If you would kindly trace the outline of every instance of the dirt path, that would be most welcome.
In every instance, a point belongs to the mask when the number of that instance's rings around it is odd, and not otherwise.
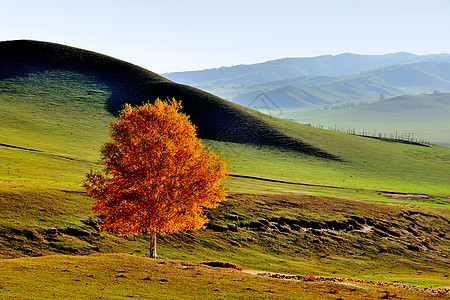
[[[381,286],[389,287],[393,287],[416,291],[424,292],[428,292],[434,294],[450,294],[450,287],[437,287],[415,286],[397,283],[384,282],[368,280],[351,279],[330,277],[317,276],[312,276],[294,275],[266,272],[257,271],[251,270],[242,270],[242,272],[258,276],[268,277],[285,280],[317,281],[318,282],[333,282],[343,284],[365,284]]]

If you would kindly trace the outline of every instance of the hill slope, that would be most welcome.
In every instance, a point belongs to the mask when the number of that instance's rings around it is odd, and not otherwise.
[[[439,162],[447,159],[448,153],[445,149],[424,149],[382,142],[319,129],[257,113],[196,89],[172,83],[151,72],[129,64],[94,53],[61,45],[27,41],[0,43],[0,49],[4,49],[1,56],[0,105],[1,120],[0,143],[5,153],[2,159],[5,180],[25,178],[61,182],[73,182],[73,178],[80,178],[78,171],[63,172],[59,169],[63,159],[69,159],[72,170],[88,170],[98,157],[98,146],[107,139],[108,123],[116,112],[112,109],[131,99],[137,102],[158,97],[175,96],[183,101],[185,108],[197,126],[200,137],[209,139],[207,144],[231,160],[231,170],[237,174],[294,182],[349,188],[365,188],[373,190],[394,190],[398,192],[419,192],[446,195],[448,188],[445,175],[446,165]],[[39,159],[45,157],[52,162],[44,167]],[[393,163],[390,158],[394,152],[397,158]],[[25,54],[29,52],[34,53],[29,57]],[[61,53],[61,60],[55,55]],[[83,162],[84,167],[76,162]]]
[[[294,110],[290,111],[285,111],[283,116],[291,118],[299,122],[312,124],[316,126],[321,125],[332,128],[350,129],[353,128],[357,131],[376,131],[377,133],[395,134],[397,131],[399,134],[412,133],[418,138],[426,139],[435,143],[450,144],[450,120],[448,116],[450,115],[450,93],[436,93],[434,94],[410,95],[400,96],[358,106],[354,108],[303,112]]]
[[[405,282],[410,284],[448,286],[449,224],[449,179],[450,149],[398,144],[323,130],[248,111],[240,116],[251,126],[255,116],[281,134],[331,154],[343,160],[326,159],[283,147],[205,140],[206,145],[230,160],[230,176],[226,182],[231,194],[218,208],[207,212],[210,222],[204,230],[161,237],[158,246],[160,258],[181,261],[188,268],[194,262],[217,260],[238,263],[244,268],[298,274],[357,278]],[[113,117],[111,106],[112,99],[123,100],[118,95],[130,96],[141,83],[145,87],[152,80],[171,83],[135,66],[124,64],[121,74],[131,69],[142,75],[141,79],[132,71],[128,77],[117,73],[116,60],[106,59],[112,71],[104,74],[103,64],[98,64],[99,69],[84,71],[80,59],[87,60],[85,51],[70,59],[78,68],[67,66],[51,67],[33,62],[18,64],[12,76],[11,69],[1,71],[10,74],[0,79],[0,213],[0,258],[54,254],[131,253],[140,256],[148,254],[148,240],[144,237],[125,238],[99,232],[96,227],[97,218],[90,211],[92,200],[80,185],[90,168],[99,169],[99,146],[107,140],[108,123]],[[134,266],[106,259],[104,263],[117,271],[104,280],[91,272],[93,256],[82,256],[87,265],[73,264],[81,273],[66,272],[73,269],[59,264],[61,256],[55,255],[55,263],[61,272],[70,276],[70,288],[89,285],[96,294],[99,290],[92,280],[98,279],[108,285],[114,280],[130,281],[129,274],[122,269]],[[12,273],[4,273],[13,284],[2,285],[3,291],[17,291],[24,269],[20,262]],[[149,274],[138,279],[142,286],[155,283],[159,291],[180,280],[168,274],[164,281],[141,280]],[[12,266],[21,261],[34,270],[40,260],[52,259],[48,257],[12,260],[1,266]],[[68,51],[77,54],[77,49],[54,46]],[[204,284],[193,285],[204,291]],[[94,60],[103,56],[91,53]],[[216,97],[211,103],[222,103]],[[192,279],[204,277],[198,273]],[[203,108],[203,115],[211,113]],[[112,292],[117,291],[113,281]]]
[[[181,100],[184,107],[183,111],[188,114],[196,126],[199,137],[232,142],[282,146],[309,154],[334,159],[338,158],[281,132],[268,121],[264,120],[256,113],[212,95],[191,87],[174,83],[156,74],[141,68],[116,59],[88,51],[51,43],[21,40],[21,41],[0,42],[0,79],[10,79],[33,75],[40,76],[46,72],[61,70],[70,71],[87,76],[92,76],[109,87],[110,93],[106,103],[108,111],[115,115],[125,102],[133,104],[140,104],[144,101],[153,101],[158,97],[162,99],[175,97],[177,100]]]

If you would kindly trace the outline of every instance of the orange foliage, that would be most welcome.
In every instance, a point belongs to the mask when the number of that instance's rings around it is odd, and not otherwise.
[[[105,217],[100,225],[101,229],[122,235],[153,234],[162,234],[199,229],[208,221],[202,212],[202,208],[213,208],[226,198],[226,190],[222,181],[227,175],[227,161],[223,161],[221,156],[215,154],[209,149],[205,149],[202,141],[197,138],[194,126],[186,115],[179,112],[182,106],[173,99],[165,103],[157,99],[153,105],[148,103],[138,107],[125,106],[118,117],[118,121],[110,123],[112,141],[105,144],[101,151],[102,159],[106,166],[104,173],[97,171],[91,171],[84,180],[84,185],[90,196],[97,200],[92,208],[93,212]]]

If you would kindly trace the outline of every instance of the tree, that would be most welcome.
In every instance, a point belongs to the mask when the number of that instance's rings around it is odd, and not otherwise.
[[[195,127],[186,115],[180,112],[181,104],[173,99],[167,102],[157,99],[153,105],[148,103],[138,107],[133,107],[127,104],[118,117],[118,121],[110,123],[110,134],[112,141],[105,143],[101,150],[101,158],[105,165],[104,173],[92,170],[86,177],[83,184],[90,196],[96,199],[91,210],[102,218],[99,228],[120,235],[134,235],[147,234],[151,235],[150,246],[150,257],[156,258],[156,236],[176,232],[201,229],[207,220],[203,213],[203,208],[213,208],[226,198],[226,189],[222,181],[227,175],[227,161],[222,160],[222,155],[216,155],[209,148],[205,149],[201,140],[196,137]]]

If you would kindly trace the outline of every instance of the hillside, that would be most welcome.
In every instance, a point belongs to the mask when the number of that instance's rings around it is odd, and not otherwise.
[[[445,149],[424,149],[380,142],[319,129],[272,117],[246,109],[196,89],[172,83],[149,71],[108,57],[87,51],[54,44],[28,41],[0,43],[1,55],[0,105],[1,121],[0,142],[2,149],[8,153],[3,159],[4,179],[17,179],[24,177],[40,178],[44,175],[37,172],[41,168],[28,169],[23,158],[18,161],[8,158],[16,152],[40,165],[38,157],[43,156],[52,159],[70,159],[76,169],[83,168],[77,162],[94,163],[99,145],[107,139],[107,124],[116,112],[111,108],[120,106],[126,101],[135,102],[174,96],[183,101],[186,111],[198,127],[199,136],[207,140],[209,145],[232,161],[231,169],[238,174],[294,182],[350,188],[365,188],[373,190],[395,190],[399,192],[420,192],[441,195],[446,193],[448,187],[445,180],[446,166],[431,158],[438,157],[445,161],[448,154]],[[62,175],[57,181],[67,182],[71,176],[78,176],[76,172]],[[50,181],[56,179],[49,169],[45,176]],[[393,152],[399,157],[394,163],[389,160]],[[408,177],[404,178],[405,168],[408,168]],[[420,186],[413,184],[420,180],[424,184]],[[414,159],[404,154],[412,152]],[[424,162],[421,157],[429,158]]]
[[[238,264],[245,269],[295,274],[388,281],[425,286],[448,286],[449,226],[449,179],[450,149],[443,147],[426,147],[387,142],[315,128],[253,112],[196,89],[175,84],[139,67],[94,53],[60,45],[27,41],[0,43],[3,50],[0,67],[0,163],[0,277],[8,279],[0,284],[0,292],[12,297],[17,296],[22,287],[34,295],[40,287],[32,282],[50,282],[52,275],[61,290],[76,290],[76,295],[104,293],[105,297],[125,297],[133,286],[143,295],[167,291],[168,298],[179,295],[180,282],[188,281],[195,295],[211,295],[216,288],[222,290],[218,295],[237,295],[248,298],[258,293],[245,286],[247,279],[258,283],[269,297],[278,298],[308,294],[311,298],[330,297],[381,298],[386,287],[373,293],[372,287],[339,286],[339,295],[329,293],[330,285],[302,282],[295,288],[291,282],[275,283],[274,279],[256,279],[239,274],[197,267],[203,261],[225,261]],[[144,257],[148,252],[148,237],[122,237],[99,232],[96,226],[98,219],[90,211],[92,200],[80,185],[89,169],[99,169],[100,145],[108,140],[108,122],[114,119],[115,109],[129,98],[139,102],[141,95],[151,98],[173,92],[179,92],[187,111],[191,108],[203,138],[209,134],[215,139],[203,139],[206,145],[230,160],[229,197],[218,208],[206,212],[210,222],[201,231],[160,237],[158,247],[160,260],[151,263]],[[223,126],[219,119],[212,123],[206,123],[219,115],[215,112],[237,116],[237,122],[246,122],[231,133],[228,141],[212,135],[217,129],[203,126]],[[282,141],[287,138],[320,150],[309,154],[281,143],[263,144],[272,133]],[[239,139],[241,134],[246,135],[255,123],[265,131],[256,131],[250,144]],[[404,296],[425,294],[396,290],[395,294]],[[55,297],[54,290],[44,289],[46,294]],[[296,294],[285,294],[291,289],[296,290]],[[320,154],[325,152],[335,160]],[[98,270],[108,270],[101,275]]]
[[[354,129],[357,131],[364,131],[368,132],[372,131],[383,134],[414,134],[416,138],[420,138],[428,140],[435,143],[450,144],[450,120],[448,117],[450,114],[450,93],[435,93],[433,94],[409,95],[400,96],[358,106],[353,108],[330,110],[322,110],[305,112],[294,110],[285,110],[283,116],[287,118],[291,118],[299,122],[311,124],[315,126],[321,125],[327,128]]]
[[[450,110],[450,93],[436,93],[432,94],[410,95],[403,95],[398,97],[386,99],[372,103],[366,104],[354,109],[358,112],[357,114],[361,113],[364,111],[373,111],[389,113],[391,117],[395,116],[400,117],[405,113],[410,114],[411,117],[433,117],[432,114],[426,112],[426,110],[431,110],[435,113],[439,113],[447,115]],[[434,117],[438,117],[436,114]]]
[[[325,83],[315,86],[304,86],[292,85],[284,86],[273,89],[264,89],[266,94],[281,110],[290,109],[300,109],[304,110],[321,109],[326,106],[330,106],[347,103],[357,103],[377,100],[381,94],[389,96],[406,93],[402,89],[383,83],[374,83],[372,78],[366,81],[356,82],[352,80],[346,80],[332,81],[332,83]],[[244,105],[251,103],[261,91],[254,91],[238,95],[233,98],[234,102]]]
[[[0,78],[4,80],[34,76],[41,76],[45,82],[46,73],[61,70],[73,72],[94,78],[107,86],[110,93],[106,105],[109,113],[115,115],[125,102],[133,104],[140,104],[144,101],[153,101],[158,97],[162,99],[174,97],[182,102],[184,111],[197,127],[197,134],[202,138],[242,143],[250,143],[281,146],[310,154],[334,159],[338,158],[281,132],[269,122],[263,119],[256,113],[212,95],[191,87],[174,83],[156,74],[136,66],[99,54],[66,46],[49,43],[23,40],[23,41],[0,42]]]

